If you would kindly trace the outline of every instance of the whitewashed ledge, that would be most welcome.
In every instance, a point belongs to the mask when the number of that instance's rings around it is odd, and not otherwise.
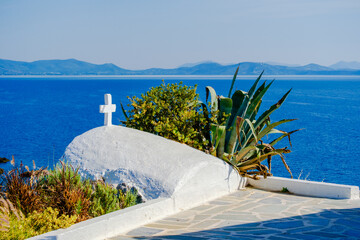
[[[357,186],[346,185],[329,183],[310,181],[295,179],[291,179],[279,177],[268,177],[265,179],[261,176],[260,180],[248,179],[248,184],[256,188],[269,191],[282,191],[284,187],[292,194],[307,196],[316,197],[330,198],[337,199],[359,199],[359,187]]]
[[[68,228],[55,231],[35,237],[30,239],[88,239],[103,239],[119,235],[137,227],[193,207],[197,206],[245,187],[247,179],[242,177],[230,165],[219,159],[183,144],[148,133],[133,129],[109,125],[93,129],[75,138],[66,149],[64,158],[75,167],[80,167],[80,174],[93,178],[105,177],[106,182],[113,184],[125,183],[131,186],[135,186],[148,201],[129,208],[111,213],[76,224]]]
[[[273,177],[256,181],[240,177],[235,170],[221,160],[189,147],[151,134],[132,129],[112,125],[93,129],[75,138],[66,150],[65,157],[72,163],[81,167],[81,174],[95,178],[103,175],[108,182],[115,183],[121,181],[139,188],[141,192],[148,200],[147,202],[122,210],[111,213],[76,224],[66,229],[57,230],[29,239],[36,240],[61,240],[104,239],[125,233],[138,227],[184,210],[189,209],[243,188],[248,183],[254,187],[270,191],[281,191],[284,186],[291,192],[295,194],[317,197],[342,198],[359,199],[359,188],[354,186],[341,185]]]

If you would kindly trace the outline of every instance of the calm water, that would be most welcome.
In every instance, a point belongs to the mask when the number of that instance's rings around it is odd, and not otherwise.
[[[113,118],[113,124],[118,124],[123,117],[119,107],[120,99],[124,104],[128,103],[126,96],[140,95],[153,86],[161,84],[161,77],[129,79],[99,78],[32,78],[28,79],[14,78],[0,78],[0,157],[10,158],[13,154],[17,162],[22,161],[30,166],[32,159],[36,161],[37,166],[53,166],[62,155],[67,145],[78,135],[90,129],[103,124],[103,114],[100,114],[98,105],[103,104],[103,95],[110,92],[113,96],[113,102],[119,106]],[[263,107],[269,106],[276,102],[288,89],[294,88],[284,105],[273,115],[272,120],[280,120],[286,118],[297,118],[297,121],[284,125],[279,129],[288,130],[305,128],[305,130],[295,133],[292,137],[292,152],[285,157],[295,178],[338,183],[356,185],[360,186],[360,177],[358,173],[360,165],[360,153],[358,146],[360,139],[359,129],[360,123],[360,79],[343,79],[333,78],[313,79],[309,78],[293,80],[283,79],[276,81],[265,96]],[[198,92],[203,100],[205,96],[204,86],[211,85],[216,89],[218,94],[227,95],[231,76],[223,79],[192,78],[188,79],[165,79],[168,83],[182,81],[187,85],[198,85]],[[278,176],[289,176],[280,159],[275,158],[273,162],[273,173]],[[242,79],[237,81],[236,88],[247,91],[254,80]],[[9,164],[0,164],[1,168],[9,168]]]

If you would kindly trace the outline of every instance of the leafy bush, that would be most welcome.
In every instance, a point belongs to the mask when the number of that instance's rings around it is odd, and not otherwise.
[[[228,97],[218,96],[213,88],[209,86],[206,87],[206,102],[210,98],[209,108],[203,103],[199,99],[196,89],[179,84],[163,84],[150,90],[139,98],[129,98],[131,110],[127,111],[122,107],[126,119],[123,123],[128,127],[134,128],[156,134],[191,146],[212,154],[226,161],[235,167],[241,175],[257,178],[257,175],[271,176],[271,161],[273,156],[278,155],[292,177],[290,169],[285,161],[284,154],[292,152],[287,148],[277,148],[273,146],[286,137],[290,140],[290,135],[298,130],[287,132],[276,129],[277,126],[296,119],[286,119],[272,123],[269,116],[281,106],[289,94],[291,89],[274,105],[257,117],[263,97],[273,83],[266,84],[266,81],[258,86],[262,73],[256,80],[248,92],[238,90],[232,93],[239,67],[235,73],[229,90]],[[269,144],[263,142],[262,138],[270,134],[281,134]],[[264,159],[268,161],[268,167],[261,163]]]
[[[292,178],[291,172],[284,158],[284,154],[291,152],[287,147],[277,149],[273,146],[285,137],[289,138],[290,145],[290,135],[298,130],[286,132],[274,128],[282,124],[296,119],[285,119],[271,124],[270,115],[281,106],[289,94],[291,89],[275,104],[256,118],[262,102],[262,98],[274,81],[266,85],[266,81],[257,87],[262,75],[262,72],[247,93],[240,90],[235,91],[231,98],[232,89],[236,79],[238,68],[235,73],[233,79],[229,92],[228,97],[217,96],[215,90],[211,87],[206,87],[207,99],[210,94],[211,111],[219,111],[220,116],[228,116],[224,124],[211,124],[212,153],[218,157],[230,163],[238,170],[241,175],[247,176],[254,175],[254,179],[258,175],[266,176],[271,175],[271,162],[272,156],[279,155]],[[261,138],[270,134],[279,134],[281,135],[268,144],[263,142]],[[265,160],[268,160],[268,167],[260,163]]]
[[[114,211],[118,210],[120,209],[119,202],[118,194],[118,190],[117,190],[111,186],[102,182],[98,181],[99,182],[96,182],[94,187],[95,189],[94,193],[92,197],[92,203],[90,207],[90,214],[95,217],[98,216]]]
[[[137,204],[142,202],[142,200],[141,198],[139,199],[138,191],[134,188],[132,188],[128,191],[124,192],[123,193],[120,189],[119,193],[120,207],[121,209],[133,206]]]
[[[94,192],[92,196],[90,210],[90,216],[95,217],[105,214],[121,209],[132,206],[137,204],[137,192],[129,191],[124,193],[120,189],[116,189],[113,187],[101,181],[94,182]]]
[[[90,218],[89,211],[90,205],[91,205],[90,201],[92,192],[92,187],[89,181],[83,181],[77,169],[75,169],[70,165],[60,161],[60,165],[56,166],[54,170],[50,171],[46,177],[42,179],[41,184],[43,188],[44,192],[44,201],[48,204],[46,205],[59,210],[60,214],[71,215],[78,215],[78,221],[86,220],[86,219]]]
[[[100,181],[95,182],[81,179],[77,169],[66,163],[62,162],[53,170],[49,171],[44,169],[34,170],[30,171],[28,167],[21,164],[2,176],[3,188],[0,188],[0,240],[5,239],[23,239],[50,231],[60,228],[65,228],[77,222],[91,218],[137,204],[137,192],[135,189],[123,193],[122,191]]]
[[[10,223],[7,230],[1,233],[0,239],[14,239],[12,240],[24,239],[51,231],[61,228],[66,228],[70,226],[76,222],[77,216],[75,215],[71,216],[63,215],[59,215],[59,211],[48,206],[43,212],[39,212],[35,211],[30,214],[25,218],[19,218],[12,214],[10,218]]]
[[[58,210],[50,207],[47,207],[43,212],[39,212],[35,211],[29,215],[26,219],[26,225],[34,231],[35,235],[43,234],[44,233],[61,228],[66,228],[70,226],[75,223],[77,219],[76,215],[69,216],[64,214],[60,215]]]
[[[166,84],[163,82],[160,86],[151,88],[149,91],[141,95],[141,98],[135,97],[129,98],[130,102],[128,106],[132,108],[128,111],[123,110],[126,119],[123,123],[128,127],[156,134],[160,136],[180,142],[201,150],[205,150],[209,148],[209,133],[208,128],[210,119],[204,114],[199,104],[199,97],[196,91],[196,85],[194,88],[182,85],[182,82],[173,84]]]

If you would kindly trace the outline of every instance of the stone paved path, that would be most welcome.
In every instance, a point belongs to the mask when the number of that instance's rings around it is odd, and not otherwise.
[[[360,239],[360,200],[340,200],[297,196],[289,194],[270,192],[248,188],[216,200],[133,230],[124,235],[111,238],[111,240],[130,239],[234,239],[349,239]]]

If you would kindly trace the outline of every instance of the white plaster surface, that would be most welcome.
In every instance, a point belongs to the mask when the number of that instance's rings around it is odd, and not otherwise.
[[[185,145],[148,133],[120,126],[107,126],[93,129],[75,138],[66,149],[64,159],[75,167],[80,167],[79,173],[95,178],[104,177],[107,182],[113,184],[125,183],[131,186],[135,186],[146,199],[155,199],[159,197],[166,197],[177,196],[177,200],[191,198],[196,203],[205,201],[207,197],[218,196],[237,190],[240,186],[241,179],[245,180],[228,164],[217,158]]]
[[[128,185],[135,186],[148,201],[138,205],[111,213],[76,224],[66,229],[61,229],[31,238],[33,240],[61,240],[66,239],[81,240],[102,239],[111,237],[121,234],[145,224],[191,208],[225,195],[245,187],[246,183],[246,178],[241,177],[232,167],[221,160],[185,145],[148,133],[119,126],[106,126],[93,129],[77,137],[70,143],[65,152],[64,158],[75,167],[80,167],[79,172],[93,178],[103,176],[107,182],[115,184],[124,182]]]
[[[280,177],[267,177],[265,180],[261,175],[261,179],[259,180],[248,179],[248,184],[256,188],[271,191],[280,191],[284,188],[286,188],[292,193],[298,195],[317,197],[331,198],[338,199],[359,199],[359,187],[357,186],[345,185],[328,183],[311,181],[284,178]]]

